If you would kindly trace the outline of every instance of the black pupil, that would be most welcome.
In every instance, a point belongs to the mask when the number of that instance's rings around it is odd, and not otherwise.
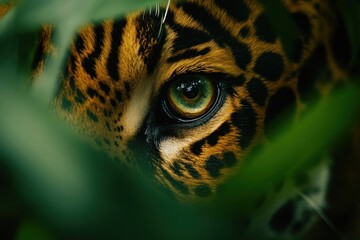
[[[177,88],[186,98],[190,99],[193,99],[197,97],[199,93],[199,90],[196,82],[187,82],[185,83],[181,83],[179,87]]]

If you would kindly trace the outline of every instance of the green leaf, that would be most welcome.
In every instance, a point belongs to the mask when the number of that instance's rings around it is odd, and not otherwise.
[[[28,219],[24,221],[21,224],[17,233],[16,240],[51,240],[56,239],[48,230],[48,229],[38,222],[34,220]]]
[[[228,181],[218,199],[218,204],[232,211],[236,209],[242,214],[249,214],[254,203],[265,193],[270,189],[275,187],[279,182],[289,176],[293,176],[306,170],[307,167],[319,163],[313,160],[320,155],[343,134],[345,130],[352,126],[352,124],[358,115],[360,108],[360,87],[350,85],[344,89],[323,100],[317,105],[293,126],[285,129],[273,142],[267,143],[266,147],[256,154],[251,156],[244,160],[245,164],[240,168],[238,173]]]
[[[97,238],[133,238],[142,239],[146,238],[157,239],[198,239],[202,236],[207,239],[211,236],[215,236],[224,225],[220,222],[205,218],[191,209],[159,193],[158,189],[151,180],[133,172],[129,169],[125,170],[114,164],[102,154],[98,153],[81,143],[70,131],[63,127],[54,119],[48,116],[46,109],[40,108],[38,102],[11,84],[0,87],[0,148],[1,158],[11,175],[15,179],[17,190],[33,211],[53,227],[63,237],[75,236],[86,239],[90,237]],[[211,230],[207,230],[208,226],[212,226]]]
[[[24,27],[31,27],[46,23],[56,24],[66,24],[79,25],[112,17],[119,17],[126,13],[153,5],[164,3],[164,0],[102,0],[104,1],[95,0],[23,0],[18,7],[18,24]]]

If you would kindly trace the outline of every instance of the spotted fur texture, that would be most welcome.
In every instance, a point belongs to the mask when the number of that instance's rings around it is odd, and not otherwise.
[[[295,55],[290,58],[286,55],[279,38],[273,30],[261,5],[251,0],[190,0],[171,3],[168,11],[164,5],[152,11],[137,12],[120,19],[111,19],[96,25],[90,24],[80,29],[71,46],[66,68],[61,78],[61,86],[58,94],[52,103],[57,115],[71,124],[75,129],[118,161],[150,172],[155,180],[183,199],[204,198],[216,193],[218,186],[229,176],[256,144],[269,142],[273,125],[285,111],[294,122],[307,109],[306,100],[309,96],[323,96],[329,93],[338,80],[345,76],[335,57],[333,36],[338,22],[330,0],[283,0],[284,4],[295,21],[301,33],[294,47]],[[308,193],[309,199],[323,205],[327,186],[328,168],[327,163],[322,163],[306,176],[304,181],[289,180],[277,189],[273,189],[259,202],[255,220],[246,221],[244,233],[251,237],[260,229],[267,231],[269,236],[286,239],[304,231],[314,217],[314,213],[303,198],[299,199],[299,191]],[[179,121],[168,116],[162,105],[167,97],[166,92],[172,82],[192,74],[203,75],[216,83],[218,97],[211,110],[195,121]],[[51,51],[50,40],[51,29],[44,28],[39,44],[38,59],[34,63],[35,73],[41,72],[43,56]],[[329,76],[322,76],[323,72],[328,72]]]
[[[330,42],[332,31],[326,26],[335,24],[330,8],[326,1],[291,1],[285,2],[302,33],[296,48],[298,54],[291,61],[285,54],[280,41],[273,31],[262,8],[253,1],[239,1],[232,3],[225,1],[189,1],[170,6],[165,23],[161,24],[164,8],[159,15],[141,12],[132,14],[123,19],[105,21],[101,24],[83,27],[74,41],[60,91],[53,103],[59,115],[75,125],[77,129],[96,141],[105,151],[130,164],[136,164],[130,145],[136,143],[143,144],[150,156],[149,160],[157,179],[174,191],[183,195],[206,195],[215,191],[216,187],[240,161],[257,140],[270,132],[272,122],[283,110],[288,109],[292,117],[296,118],[307,108],[303,100],[310,90],[323,95],[333,86],[332,82],[315,81],[318,73],[328,66],[334,81],[343,75],[332,55]],[[209,116],[191,123],[181,123],[165,118],[161,108],[161,101],[165,97],[163,93],[173,79],[192,73],[200,73],[208,76],[221,84],[221,97],[218,109]]]

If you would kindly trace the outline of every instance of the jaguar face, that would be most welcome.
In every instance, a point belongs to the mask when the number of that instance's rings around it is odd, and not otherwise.
[[[218,185],[231,174],[257,142],[265,141],[273,120],[285,109],[290,109],[290,116],[294,119],[306,108],[301,98],[309,83],[309,61],[314,55],[323,62],[326,57],[331,60],[329,43],[324,40],[330,37],[332,31],[321,31],[327,22],[317,15],[330,10],[324,1],[283,1],[301,31],[292,59],[286,56],[280,40],[272,29],[263,8],[254,1],[195,0],[172,3],[168,6],[159,6],[154,9],[130,14],[123,18],[86,26],[81,29],[73,42],[59,93],[53,103],[56,113],[71,124],[77,130],[118,161],[125,164],[148,169],[158,182],[170,189],[182,198],[206,197],[216,192]],[[311,61],[314,68],[324,65],[320,62]]]

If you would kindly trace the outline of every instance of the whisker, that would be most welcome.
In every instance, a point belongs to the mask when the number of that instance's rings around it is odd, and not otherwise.
[[[333,223],[326,215],[321,209],[321,207],[314,201],[305,194],[302,192],[298,190],[298,193],[304,200],[318,215],[337,236],[342,240],[349,240]]]
[[[156,13],[155,14],[157,18],[159,15],[160,10],[159,5],[156,5]]]
[[[160,27],[158,35],[158,40],[161,37],[163,29],[166,19],[169,9],[171,0],[168,0],[167,5],[165,11],[165,13],[163,14],[161,14],[162,15],[162,19],[160,25]],[[160,5],[159,7],[159,15],[160,15]]]
[[[168,12],[170,5],[171,0],[168,0],[168,1],[165,12],[164,16],[162,20],[162,24],[165,23],[165,22]]]

